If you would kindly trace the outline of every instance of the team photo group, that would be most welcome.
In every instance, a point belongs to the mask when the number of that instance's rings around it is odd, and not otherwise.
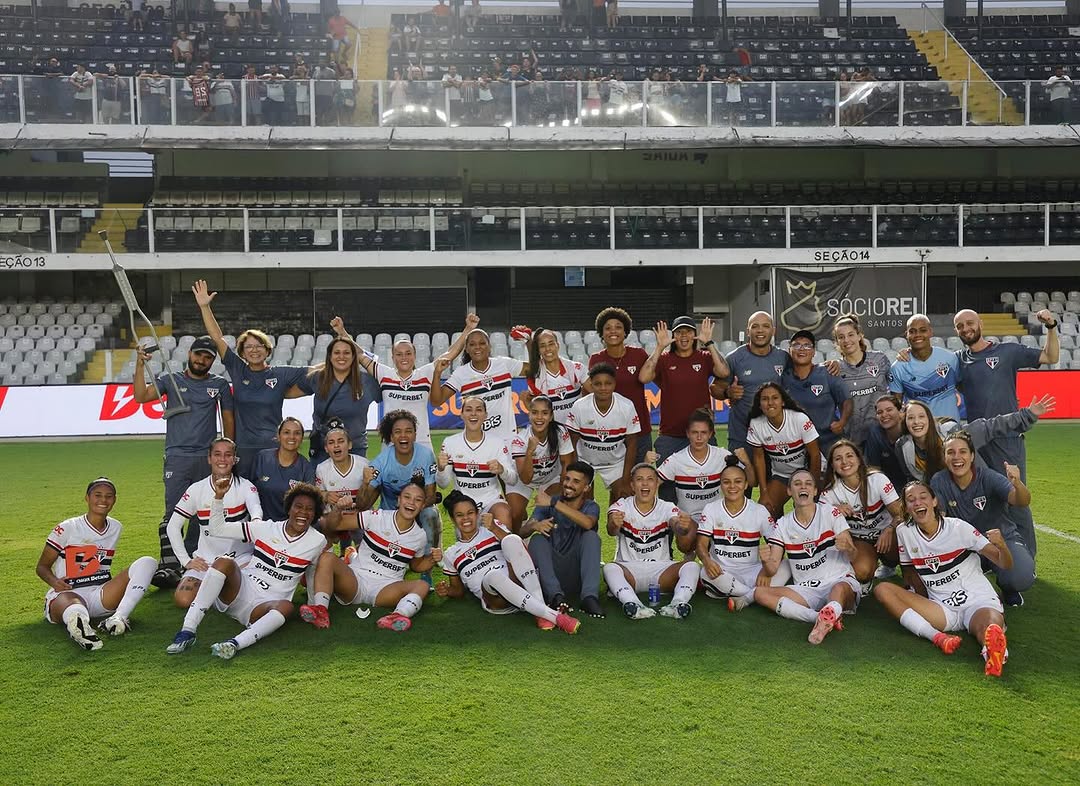
[[[275,632],[292,616],[323,630],[346,608],[386,631],[407,632],[432,593],[447,600],[474,596],[491,615],[526,611],[541,630],[576,634],[584,622],[618,610],[632,620],[691,617],[695,603],[720,603],[737,613],[754,603],[807,626],[811,645],[842,629],[861,604],[877,603],[907,630],[952,655],[969,634],[978,642],[986,675],[999,676],[1008,657],[1005,608],[1020,607],[1036,576],[1036,531],[1030,508],[1024,436],[1055,404],[1049,395],[1019,406],[1016,372],[1058,362],[1057,322],[1042,310],[1043,347],[986,340],[978,313],[961,309],[953,319],[961,350],[947,350],[923,314],[906,320],[906,346],[894,359],[871,348],[857,315],[840,315],[826,337],[805,329],[781,337],[769,313],[750,315],[743,345],[722,354],[711,321],[683,316],[655,325],[655,350],[631,345],[632,316],[620,307],[604,308],[594,320],[603,347],[584,364],[563,357],[556,331],[517,325],[510,337],[527,342],[528,360],[492,355],[492,342],[472,313],[446,353],[421,366],[408,339],[393,343],[389,365],[357,344],[340,318],[327,315],[333,334],[321,363],[309,367],[270,364],[274,341],[256,328],[227,339],[212,312],[215,294],[200,280],[192,288],[207,334],[191,342],[185,368],[149,376],[151,355],[138,351],[132,391],[141,404],[160,400],[166,415],[160,555],[140,557],[113,571],[122,525],[110,516],[125,479],[96,476],[85,489],[85,513],[59,522],[48,536],[35,572],[48,586],[44,615],[89,652],[129,630],[135,608],[151,585],[173,593],[179,630],[165,652],[178,656],[196,645],[199,625],[211,609],[233,618],[243,629],[209,649],[224,660]],[[462,430],[433,442],[428,412],[451,401],[461,414]],[[312,428],[282,413],[286,398],[312,401]],[[368,409],[381,401],[378,455],[368,460]],[[727,402],[727,444],[717,445],[715,402]],[[650,383],[660,390],[659,425],[653,428],[646,393]],[[820,338],[833,340],[839,358],[821,362],[815,351]],[[602,511],[594,492],[603,486],[611,503]],[[443,543],[443,512],[452,526],[453,541]],[[614,558],[603,562],[604,541],[614,540]],[[519,404],[528,419],[519,429],[514,414]],[[517,394],[511,383],[522,376],[528,387]],[[230,380],[211,371],[220,360]]]

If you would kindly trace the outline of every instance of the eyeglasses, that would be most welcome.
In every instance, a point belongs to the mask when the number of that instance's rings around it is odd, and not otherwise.
[[[814,350],[814,345],[810,344],[802,343],[794,343],[790,345],[790,348],[797,351],[810,350]]]

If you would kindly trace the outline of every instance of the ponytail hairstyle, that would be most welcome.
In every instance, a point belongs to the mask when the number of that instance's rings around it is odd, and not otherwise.
[[[834,453],[841,447],[847,447],[853,450],[858,462],[858,472],[857,470],[859,496],[864,510],[868,509],[868,479],[869,471],[862,451],[855,443],[848,439],[843,438],[836,441],[828,450],[825,474],[823,481],[823,491],[827,491],[833,488],[840,479],[835,473],[833,462]]]
[[[469,505],[479,513],[479,507],[473,498],[461,492],[460,490],[454,489],[443,500],[443,506],[452,521],[454,511],[458,505],[465,504]]]
[[[725,465],[721,472],[721,476],[729,469],[734,469],[740,472],[746,480],[747,476],[746,469],[735,454],[730,454],[725,457],[724,461]]]
[[[547,447],[547,458],[557,457],[559,448],[560,426],[554,419],[554,410],[552,400],[546,395],[541,394],[533,397],[529,403],[530,409],[536,402],[546,403],[552,416],[547,426],[545,434],[545,440]]]
[[[855,329],[860,338],[860,343],[864,352],[869,349],[869,344],[864,335],[860,319],[858,315],[854,313],[846,313],[838,316],[834,322],[833,331],[833,337],[835,342],[837,328],[847,325]]]
[[[546,333],[550,334],[558,341],[553,331],[542,327],[538,327],[532,333],[528,342],[528,354],[529,370],[526,378],[534,383],[543,364],[540,356],[539,345],[542,336]]]

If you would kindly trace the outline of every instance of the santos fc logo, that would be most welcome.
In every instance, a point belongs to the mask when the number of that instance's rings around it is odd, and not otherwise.
[[[854,313],[861,317],[905,319],[919,312],[919,297],[867,297],[853,296],[844,290],[839,296],[833,296],[826,290],[824,300],[818,290],[818,280],[797,279],[784,281],[780,301],[788,304],[779,315],[779,323],[789,331],[807,330],[816,331],[829,319],[833,319],[844,313]]]

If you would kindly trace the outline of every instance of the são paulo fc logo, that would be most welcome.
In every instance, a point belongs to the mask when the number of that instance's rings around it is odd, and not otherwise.
[[[777,376],[782,376],[783,370],[783,366],[781,365],[775,365],[774,370]]]
[[[275,566],[279,568],[286,564],[289,558],[289,555],[279,551],[274,553],[274,560]]]
[[[739,532],[735,530],[727,530],[725,533],[725,537],[729,543],[733,544],[737,540]]]
[[[808,556],[813,556],[816,550],[817,544],[816,542],[808,541],[803,544],[804,551],[806,552]]]
[[[774,446],[768,446],[773,450],[785,456],[789,449],[787,443],[781,443]]]
[[[403,390],[408,391],[411,387],[411,381],[408,379],[400,380],[400,385]]]
[[[696,484],[701,488],[705,488],[709,481],[708,476],[701,476],[696,478]]]
[[[950,370],[948,364],[943,363],[936,366],[936,374],[943,379],[947,377]]]
[[[937,572],[940,564],[939,556],[929,556],[923,559],[923,564],[933,572]]]
[[[467,560],[475,560],[477,552],[475,545],[466,551],[463,556]]]
[[[981,511],[985,509],[987,498],[984,496],[978,496],[972,500],[975,507]]]
[[[277,378],[269,378],[265,380],[265,385],[273,390],[276,386],[277,382]]]
[[[701,364],[692,364],[692,368],[695,372],[699,372],[702,368]]]
[[[816,396],[820,396],[823,391],[824,387],[821,385],[811,385],[810,389],[812,393]]]
[[[491,390],[495,381],[490,377],[484,377],[481,381],[481,385],[487,390]]]
[[[211,388],[206,391],[208,396],[212,399],[216,398],[218,396],[219,390],[215,388]]]
[[[398,543],[394,542],[389,542],[386,547],[387,552],[391,558],[395,557],[401,553],[401,547]]]
[[[475,462],[469,462],[466,466],[466,472],[471,476],[475,476],[479,470],[479,464]]]
[[[596,433],[598,438],[602,441],[606,441],[608,439],[610,432],[605,429],[598,429]]]
[[[989,357],[984,360],[990,369],[995,369],[998,365],[999,361],[999,357]]]
[[[878,369],[876,365],[867,365],[866,368],[867,371],[870,376],[876,376],[878,372]]]

